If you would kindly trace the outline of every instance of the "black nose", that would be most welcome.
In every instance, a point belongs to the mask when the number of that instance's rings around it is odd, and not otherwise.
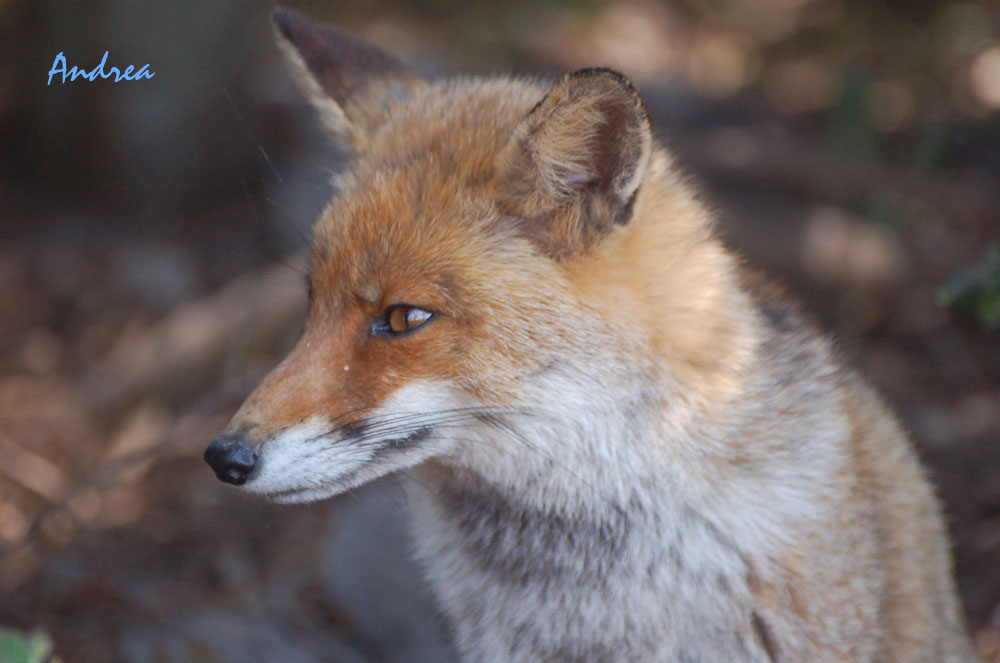
[[[254,469],[258,458],[257,454],[245,445],[240,437],[229,435],[223,435],[214,440],[206,450],[204,454],[204,459],[212,468],[221,481],[236,485],[241,485],[245,483]]]

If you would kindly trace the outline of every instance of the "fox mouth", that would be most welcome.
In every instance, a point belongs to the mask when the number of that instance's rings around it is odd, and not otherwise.
[[[263,496],[268,500],[278,503],[286,504],[315,501],[328,496],[332,496],[346,489],[338,482],[333,482],[328,484],[289,489],[267,493]]]
[[[310,482],[304,485],[266,491],[262,494],[269,500],[280,503],[290,503],[314,501],[338,494],[368,479],[370,473],[383,474],[377,467],[384,462],[388,464],[393,462],[388,458],[398,452],[403,452],[414,447],[430,437],[434,429],[429,426],[416,429],[402,436],[382,440],[371,452],[367,459],[358,459],[354,467],[348,469],[341,474],[326,481]]]
[[[244,481],[228,481],[267,500],[280,503],[301,503],[326,499],[388,474],[414,467],[432,458],[448,455],[465,448],[465,444],[478,440],[483,428],[508,435],[516,442],[522,439],[508,417],[530,417],[538,414],[533,408],[507,405],[455,405],[456,398],[449,389],[417,384],[400,390],[382,408],[364,417],[344,422],[318,415],[276,432],[252,449],[253,458],[231,457],[234,444],[225,434],[211,446],[222,448],[205,457],[216,473],[234,464]]]
[[[381,410],[351,421],[337,421],[324,416],[317,416],[276,432],[252,448],[248,447],[241,431],[222,435],[207,448],[205,458],[223,481],[239,486],[270,501],[281,503],[300,503],[326,499],[388,474],[416,466],[431,458],[450,454],[479,439],[483,428],[508,436],[516,443],[523,441],[510,417],[534,417],[539,412],[531,407],[500,405],[453,405],[456,399],[448,389],[433,390],[420,383],[397,393]]]
[[[372,460],[377,460],[383,456],[396,450],[406,449],[422,442],[429,438],[433,430],[430,426],[418,428],[403,436],[385,440],[379,448],[372,454]]]

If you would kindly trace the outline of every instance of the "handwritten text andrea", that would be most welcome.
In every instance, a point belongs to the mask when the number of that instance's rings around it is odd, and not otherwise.
[[[106,79],[114,77],[114,82],[125,80],[138,80],[144,78],[152,78],[156,73],[149,71],[149,64],[145,64],[136,71],[133,65],[127,66],[123,72],[118,68],[113,66],[105,71],[105,67],[109,52],[105,51],[99,65],[89,72],[76,66],[67,70],[67,61],[62,51],[57,55],[49,72],[47,85],[51,85],[53,76],[61,74],[62,78],[61,82],[65,84],[66,80],[75,81],[79,76],[94,82],[99,77]]]

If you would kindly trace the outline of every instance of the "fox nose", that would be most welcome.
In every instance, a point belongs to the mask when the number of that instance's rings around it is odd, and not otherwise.
[[[217,476],[221,481],[235,485],[241,485],[245,483],[255,467],[258,457],[256,453],[244,444],[241,438],[233,435],[222,435],[214,440],[205,451],[204,456],[205,461],[211,466]]]

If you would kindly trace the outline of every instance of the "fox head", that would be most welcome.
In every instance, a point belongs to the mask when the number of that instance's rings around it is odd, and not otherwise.
[[[288,357],[258,386],[205,455],[220,479],[285,502],[323,498],[387,473],[428,461],[524,474],[549,456],[588,455],[600,465],[594,440],[635,427],[672,398],[698,400],[699,389],[724,385],[738,374],[741,357],[731,317],[740,304],[724,278],[729,263],[708,232],[707,217],[654,143],[643,101],[625,77],[606,69],[579,70],[548,86],[509,77],[428,81],[387,53],[348,34],[280,8],[273,13],[279,41],[295,75],[329,133],[352,153],[352,164],[337,178],[338,192],[315,224],[309,276],[309,311],[303,336]],[[527,445],[545,446],[528,461],[518,451]]]

